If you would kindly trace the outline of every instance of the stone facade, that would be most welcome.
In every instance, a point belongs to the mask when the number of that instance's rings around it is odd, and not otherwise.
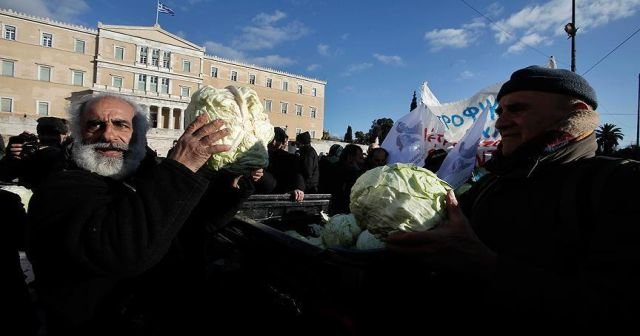
[[[0,134],[6,139],[25,130],[35,132],[36,119],[44,115],[66,117],[66,110],[70,103],[87,94],[110,92],[126,95],[143,106],[147,111],[152,127],[148,134],[149,145],[163,157],[185,127],[184,112],[194,91],[205,85],[221,88],[231,85],[252,87],[258,94],[273,125],[286,128],[291,138],[300,132],[309,131],[314,139],[320,139],[323,131],[325,81],[209,55],[204,48],[164,30],[158,25],[150,27],[105,25],[99,22],[97,29],[84,27],[0,9],[0,25],[2,32],[0,39],[0,59],[2,67],[0,75]]]

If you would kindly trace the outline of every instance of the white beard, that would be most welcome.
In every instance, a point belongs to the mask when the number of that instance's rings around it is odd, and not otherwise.
[[[86,144],[79,140],[75,140],[72,148],[73,160],[79,167],[102,176],[109,177],[118,180],[122,180],[131,175],[136,171],[145,155],[145,147],[143,143],[138,144],[134,143],[130,146],[126,144],[113,144],[102,142],[100,143]],[[121,157],[108,157],[101,154],[96,148],[107,148],[109,147],[121,149],[123,154]]]

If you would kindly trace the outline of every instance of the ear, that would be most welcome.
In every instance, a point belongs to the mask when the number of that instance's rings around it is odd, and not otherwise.
[[[592,110],[592,108],[586,103],[580,100],[575,100],[572,104],[572,108],[574,111],[579,110]]]

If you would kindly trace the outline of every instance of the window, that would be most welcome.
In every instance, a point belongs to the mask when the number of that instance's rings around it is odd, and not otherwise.
[[[267,78],[266,81],[266,87],[268,88],[272,88],[272,80],[271,78]]]
[[[41,36],[41,45],[45,47],[52,47],[53,39],[53,35],[50,33],[42,33]]]
[[[8,40],[15,40],[16,38],[16,28],[15,26],[5,25],[4,28],[4,38]]]
[[[256,81],[256,75],[254,74],[250,74],[249,77],[249,84],[254,85],[255,85]]]
[[[13,99],[11,98],[2,97],[0,100],[0,112],[12,112],[13,110]]]
[[[42,81],[50,81],[51,79],[51,67],[47,66],[40,65],[39,67],[38,65],[38,79]]]
[[[316,118],[316,113],[317,109],[315,107],[311,107],[310,110],[310,117],[312,118]]]
[[[114,54],[114,58],[117,60],[123,60],[124,56],[124,49],[125,48],[116,46],[115,49]]]
[[[218,76],[218,68],[216,67],[211,67],[211,77],[213,78],[217,78]]]
[[[118,76],[113,76],[112,79],[112,85],[113,87],[122,88],[123,82],[123,78]]]
[[[296,115],[298,116],[302,116],[303,112],[302,114],[302,105],[300,105],[296,104],[295,107]]]
[[[146,89],[147,76],[143,74],[139,74],[138,77],[138,90],[145,91]]]
[[[298,94],[302,94],[303,92],[303,86],[300,84],[298,84],[297,87],[297,92]]]
[[[298,135],[302,133],[302,129],[300,128],[296,128],[296,130],[295,134]]]
[[[312,96],[315,96],[313,97],[317,96],[317,90],[316,88],[312,88]]]
[[[147,64],[148,56],[148,47],[140,47],[140,52],[139,63],[146,64]]]
[[[159,64],[160,50],[156,49],[152,49],[152,54],[151,65],[156,66],[160,65]]]
[[[170,67],[171,53],[168,51],[164,51],[163,54],[162,63],[162,67],[164,68],[168,68]]]
[[[6,76],[13,77],[15,72],[15,61],[9,60],[2,60],[2,76]]]
[[[237,71],[231,71],[230,76],[230,80],[235,81],[237,81],[238,74]]]
[[[181,86],[181,94],[180,92],[181,97],[189,97],[190,95],[190,87],[187,87]]]
[[[149,87],[149,91],[153,92],[157,92],[158,90],[158,77],[156,76],[149,76],[149,81],[150,85]]]
[[[75,41],[74,50],[77,53],[85,54],[85,41],[76,39]]]
[[[82,71],[76,70],[72,70],[72,85],[78,86],[82,86],[83,84],[84,76],[84,72]]]
[[[287,81],[283,81],[282,86],[282,90],[284,91],[288,91],[288,83]]]
[[[312,139],[315,139],[315,130],[310,130],[309,132]]]
[[[272,111],[272,100],[265,100],[265,111],[270,112]]]
[[[39,115],[45,116],[49,114],[49,104],[48,102],[38,101],[37,106],[37,111]]]
[[[161,78],[161,93],[169,94],[169,78]]]
[[[191,72],[191,62],[188,60],[183,60],[183,71],[186,72]]]
[[[288,107],[288,103],[282,102],[281,105],[281,111],[283,114],[287,114]]]

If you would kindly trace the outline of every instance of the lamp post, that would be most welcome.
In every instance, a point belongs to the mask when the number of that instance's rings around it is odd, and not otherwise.
[[[638,103],[637,120],[636,147],[640,148],[640,72],[638,78],[639,79],[638,84]]]
[[[578,28],[576,28],[575,23],[575,0],[572,0],[572,21],[564,26],[565,31],[571,39],[571,71],[575,73],[575,36],[577,32]]]

